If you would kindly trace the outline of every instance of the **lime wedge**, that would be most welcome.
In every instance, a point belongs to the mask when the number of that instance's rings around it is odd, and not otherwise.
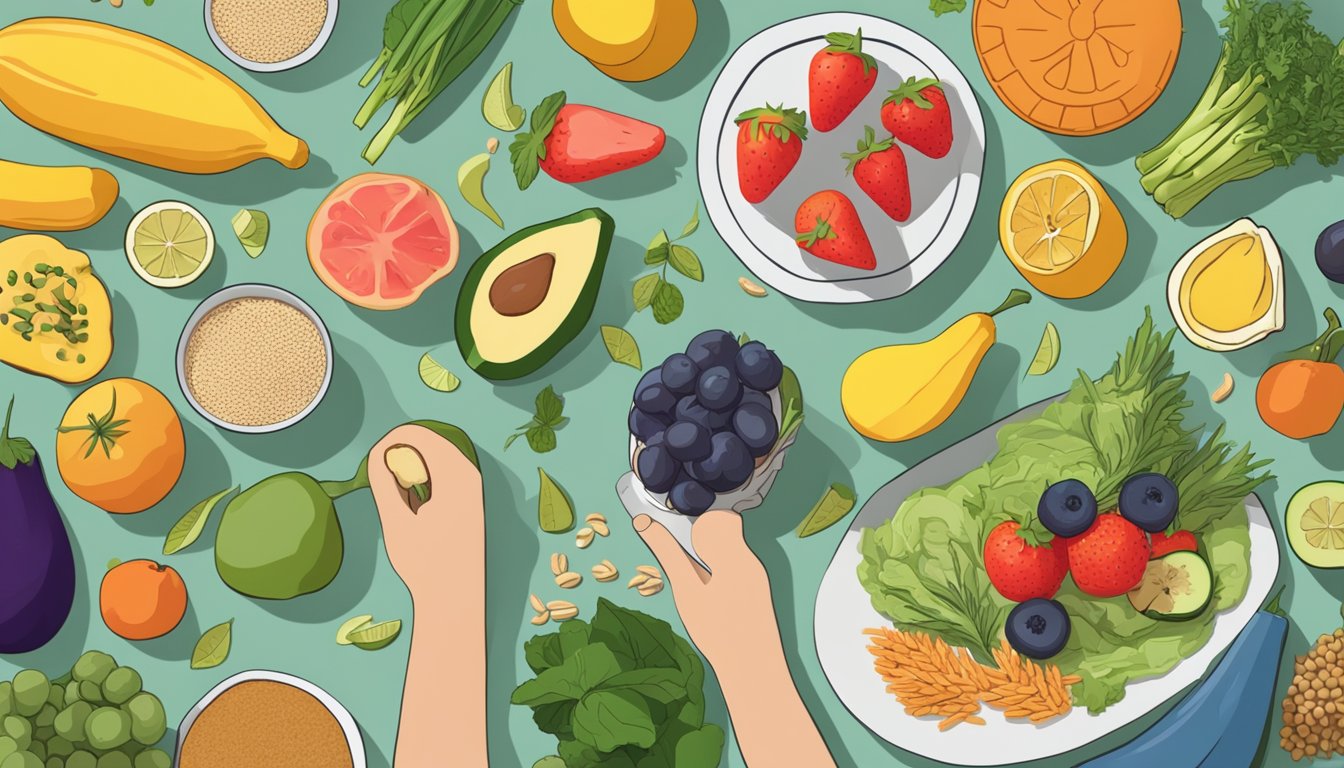
[[[130,264],[136,273],[149,284],[164,288],[178,288],[192,283],[207,269],[212,259],[215,245],[213,232],[206,218],[196,209],[185,203],[174,201],[163,201],[152,205],[139,212],[130,223],[126,234],[125,249]]]
[[[460,386],[460,379],[454,374],[437,361],[433,359],[429,353],[425,353],[420,360],[418,370],[422,382],[431,389],[442,392],[452,392]]]
[[[484,119],[492,126],[500,130],[511,132],[518,130],[522,125],[527,112],[514,102],[511,93],[511,82],[512,62],[507,62],[497,74],[486,89],[482,107]]]
[[[365,626],[351,632],[347,636],[351,644],[361,649],[370,651],[379,650],[388,646],[396,639],[400,632],[402,623],[399,619]]]
[[[362,615],[351,618],[340,626],[336,634],[336,642],[340,645],[351,645],[352,641],[349,639],[349,635],[355,631],[373,625],[373,617],[370,615]]]

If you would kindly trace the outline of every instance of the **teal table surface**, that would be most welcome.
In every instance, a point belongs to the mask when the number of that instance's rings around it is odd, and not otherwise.
[[[477,62],[387,152],[376,169],[417,175],[444,195],[462,231],[462,265],[409,309],[380,314],[348,305],[316,279],[305,254],[305,229],[320,200],[340,181],[369,168],[359,155],[370,135],[350,123],[365,95],[357,80],[379,49],[387,0],[345,0],[331,44],[314,61],[291,72],[255,75],[233,66],[209,43],[199,0],[127,1],[121,9],[83,0],[0,5],[0,26],[38,14],[87,17],[155,35],[221,69],[255,95],[285,128],[311,143],[313,161],[296,172],[266,160],[220,176],[186,176],[112,158],[46,136],[0,109],[0,156],[40,164],[88,164],[113,169],[121,183],[121,200],[101,224],[59,239],[87,253],[114,296],[116,350],[101,378],[132,375],[158,386],[178,408],[186,430],[187,462],[181,481],[163,503],[137,516],[111,516],[69,494],[54,471],[54,427],[79,388],[0,368],[0,394],[18,396],[12,432],[33,439],[74,538],[80,575],[74,612],[58,638],[36,653],[0,658],[0,677],[29,666],[60,674],[85,649],[98,648],[141,670],[148,689],[161,694],[174,724],[201,695],[226,676],[260,667],[313,680],[344,703],[361,725],[373,768],[391,765],[410,635],[374,654],[334,644],[335,628],[355,613],[412,619],[411,599],[385,557],[375,510],[367,492],[351,495],[338,505],[348,548],[342,573],[325,591],[288,602],[251,601],[228,589],[214,572],[211,523],[200,543],[168,559],[184,576],[192,597],[184,624],[162,639],[133,644],[110,633],[97,614],[98,585],[109,559],[159,558],[164,533],[193,503],[218,490],[296,468],[323,479],[344,478],[385,431],[411,418],[435,418],[461,425],[482,449],[488,512],[488,703],[492,767],[528,766],[555,747],[508,695],[528,675],[520,644],[532,634],[529,592],[556,597],[547,556],[565,550],[582,572],[604,557],[628,572],[653,559],[631,528],[613,488],[627,465],[626,404],[639,373],[609,361],[597,324],[623,325],[638,338],[645,362],[661,360],[703,329],[723,327],[764,340],[798,371],[809,403],[805,428],[769,501],[747,516],[748,539],[769,569],[787,653],[802,693],[841,766],[932,765],[871,735],[835,697],[818,664],[811,621],[818,583],[846,526],[800,541],[792,530],[828,482],[847,482],[865,499],[899,472],[1003,416],[1066,388],[1078,370],[1101,373],[1151,305],[1161,326],[1172,326],[1164,296],[1170,266],[1192,244],[1243,215],[1274,231],[1286,258],[1287,328],[1266,341],[1227,355],[1203,351],[1177,335],[1177,368],[1193,372],[1188,385],[1197,421],[1227,421],[1229,435],[1273,459],[1277,480],[1260,490],[1275,523],[1296,487],[1344,472],[1344,427],[1308,443],[1282,438],[1260,422],[1253,405],[1255,381],[1273,357],[1318,335],[1321,310],[1344,305],[1344,288],[1324,281],[1311,258],[1317,232],[1344,215],[1344,181],[1312,160],[1223,188],[1180,222],[1171,220],[1141,191],[1132,158],[1167,135],[1202,91],[1217,58],[1222,1],[1183,2],[1185,39],[1171,85],[1149,111],[1119,131],[1086,139],[1043,134],[1011,114],[994,95],[975,60],[968,12],[935,18],[922,0],[699,1],[700,30],[688,57],[669,74],[642,85],[605,78],[563,44],[552,25],[548,0],[528,0]],[[913,28],[940,46],[968,77],[985,114],[987,147],[982,194],[967,236],[941,270],[902,298],[863,305],[811,305],[779,296],[751,299],[736,284],[746,271],[709,225],[687,241],[705,260],[705,283],[683,282],[686,313],[668,326],[632,309],[629,286],[642,271],[643,246],[659,228],[680,228],[699,198],[695,162],[700,114],[719,67],[746,38],[778,21],[832,9],[872,13]],[[486,189],[511,230],[596,205],[612,213],[618,234],[593,318],[584,334],[543,370],[520,381],[492,384],[470,373],[453,342],[452,311],[467,263],[503,237],[501,231],[462,201],[454,180],[459,164],[499,133],[482,121],[480,103],[486,82],[506,61],[514,61],[514,97],[528,108],[553,91],[662,125],[668,146],[651,167],[574,187],[542,177],[526,192],[516,190],[501,150]],[[997,244],[997,214],[1006,185],[1027,166],[1060,157],[1076,158],[1106,183],[1129,226],[1129,250],[1118,274],[1096,295],[1069,303],[1042,297],[1000,318],[1000,335],[962,406],[945,425],[923,438],[892,446],[867,442],[846,425],[839,403],[840,376],[857,354],[877,345],[924,340],[968,312],[992,309],[1009,287],[1027,287]],[[276,435],[241,435],[218,430],[191,409],[176,384],[173,355],[184,322],[201,299],[224,285],[267,282],[294,291],[323,315],[337,354],[332,388],[324,403],[305,421]],[[182,290],[162,291],[136,278],[123,253],[124,230],[135,210],[161,199],[183,199],[205,212],[219,237],[215,262],[198,282]],[[1309,570],[1282,544],[1284,599],[1293,623],[1278,686],[1285,689],[1293,660],[1318,634],[1339,627],[1344,571]],[[612,520],[612,535],[580,553],[570,537],[542,534],[535,523],[539,465],[568,488],[580,515],[599,510]],[[553,453],[535,455],[521,442],[504,452],[505,437],[530,417],[533,397],[548,383],[565,397],[570,422]],[[572,596],[588,615],[601,595],[679,624],[669,590],[651,598],[589,578]],[[263,208],[273,220],[269,247],[259,259],[250,259],[230,232],[229,218],[241,207]],[[233,653],[220,668],[194,672],[188,658],[202,630],[234,618]],[[1059,327],[1063,350],[1059,366],[1045,377],[1023,376],[1047,320]],[[431,391],[417,378],[417,360],[428,350],[464,379],[451,395]],[[1344,4],[1316,2],[1315,23],[1337,40],[1344,32]],[[1228,371],[1237,383],[1232,398],[1215,407],[1208,396]],[[1277,743],[1277,705],[1266,765],[1291,764]],[[711,675],[709,721],[729,723]],[[730,738],[724,766],[744,765]],[[1103,743],[1117,744],[1138,731],[1133,726]]]

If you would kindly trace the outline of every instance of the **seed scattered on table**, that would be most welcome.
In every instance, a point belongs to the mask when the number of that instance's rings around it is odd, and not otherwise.
[[[1211,393],[1211,398],[1214,403],[1220,403],[1226,400],[1231,394],[1234,388],[1235,383],[1230,373],[1225,373],[1221,385]]]
[[[576,545],[581,549],[585,549],[592,544],[595,534],[595,530],[591,527],[585,527],[576,533]]]
[[[763,297],[767,295],[766,289],[744,276],[738,279],[739,286],[749,295],[755,297]]]
[[[600,513],[593,513],[586,516],[585,521],[598,536],[606,537],[610,535],[610,530],[605,516]]]
[[[610,560],[604,560],[593,566],[591,570],[595,579],[599,582],[610,582],[616,580],[619,576],[619,571]]]
[[[307,50],[317,39],[326,21],[328,10],[328,0],[214,0],[211,4],[211,17],[214,27],[220,38],[234,53],[247,60],[259,63],[277,63],[293,58]]]
[[[551,555],[550,564],[552,575],[559,576],[569,570],[568,559],[566,555],[562,553],[555,553]]]
[[[581,574],[571,571],[566,571],[555,576],[555,582],[561,589],[572,589],[578,586],[582,582],[582,578]]]
[[[662,575],[656,567],[645,565],[641,565],[636,568],[637,572],[652,578],[662,579]]]
[[[579,610],[577,606],[570,602],[561,600],[549,601],[546,605],[552,620],[560,622],[575,618],[579,615]]]

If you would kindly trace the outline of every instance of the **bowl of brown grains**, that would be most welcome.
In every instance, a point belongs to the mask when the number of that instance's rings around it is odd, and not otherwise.
[[[239,673],[219,683],[189,710],[178,729],[176,768],[240,768],[244,766],[272,766],[287,768],[367,768],[363,739],[354,718],[336,699],[312,683],[292,675],[262,670]]]
[[[204,0],[204,12],[206,29],[213,43],[226,57],[239,66],[257,72],[277,72],[297,67],[313,59],[328,42],[335,25],[338,9],[338,0]]]
[[[264,284],[242,284],[224,288],[202,301],[188,320],[179,339],[177,351],[177,375],[182,392],[195,410],[216,425],[235,432],[262,433],[278,431],[299,422],[316,408],[329,388],[333,365],[333,349],[327,328],[315,311],[298,297],[282,289]]]

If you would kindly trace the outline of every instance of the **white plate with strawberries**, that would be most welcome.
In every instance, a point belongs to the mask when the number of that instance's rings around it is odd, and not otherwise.
[[[953,252],[967,230],[978,198],[984,158],[985,129],[978,103],[964,76],[939,48],[915,32],[885,19],[858,13],[826,13],[791,20],[768,28],[748,40],[731,56],[712,88],[701,123],[697,164],[701,189],[712,224],[741,260],[762,282],[793,298],[820,303],[856,303],[883,300],[903,294],[933,273]]]

